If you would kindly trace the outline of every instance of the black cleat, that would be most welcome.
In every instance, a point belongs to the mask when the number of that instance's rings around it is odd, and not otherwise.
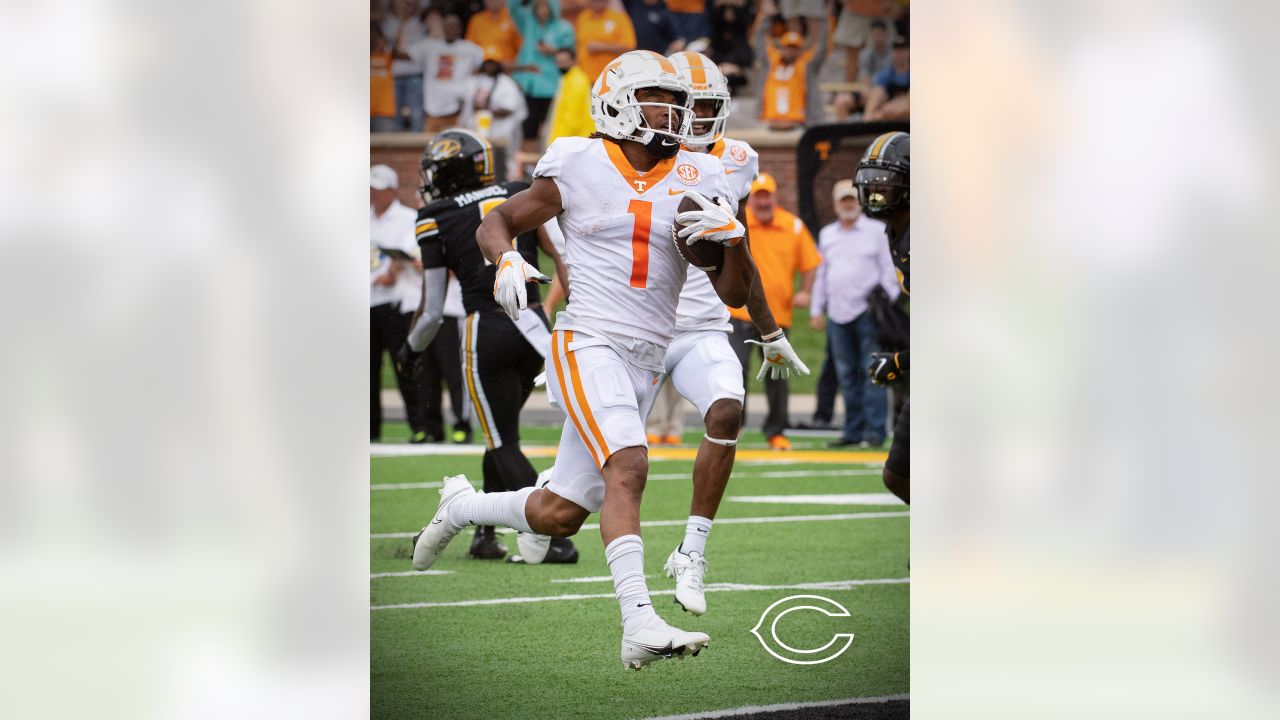
[[[553,537],[546,556],[542,563],[551,564],[577,564],[579,557],[579,552],[570,539],[566,538]]]
[[[477,526],[469,552],[471,558],[483,560],[501,560],[507,555],[507,547],[496,539],[493,526]]]

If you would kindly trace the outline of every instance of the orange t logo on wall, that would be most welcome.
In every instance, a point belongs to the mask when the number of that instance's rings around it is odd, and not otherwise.
[[[677,178],[683,183],[687,185],[694,185],[700,182],[700,173],[696,167],[687,163],[682,163],[676,167]]]

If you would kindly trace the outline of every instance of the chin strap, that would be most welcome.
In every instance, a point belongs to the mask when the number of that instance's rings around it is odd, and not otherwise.
[[[729,440],[713,438],[708,435],[704,434],[704,438],[708,441],[722,446],[729,447],[735,446],[737,443],[737,439],[727,439]]]

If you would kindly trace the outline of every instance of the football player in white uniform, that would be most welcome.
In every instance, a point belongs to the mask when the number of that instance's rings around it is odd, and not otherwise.
[[[683,542],[671,552],[664,567],[668,576],[676,579],[675,603],[697,616],[707,611],[703,585],[707,564],[705,553],[708,536],[731,473],[742,419],[744,388],[742,367],[728,340],[730,315],[704,273],[690,273],[679,299],[674,338],[666,355],[665,370],[679,393],[695,406],[705,421],[706,430],[694,463],[691,507]],[[721,158],[731,192],[730,201],[744,227],[747,195],[758,170],[758,155],[747,143],[723,137],[730,110],[729,83],[715,63],[700,53],[684,50],[669,57],[683,79],[692,86],[695,119],[684,144],[688,149]],[[809,370],[797,356],[772,315],[755,272],[746,306],[763,341],[765,360],[758,376],[784,377],[792,371],[808,375]]]
[[[720,159],[681,149],[692,122],[692,90],[666,58],[650,51],[630,51],[608,65],[593,87],[591,113],[598,132],[590,138],[565,137],[555,141],[535,168],[532,186],[489,211],[476,234],[481,251],[498,266],[493,295],[513,318],[527,306],[526,283],[548,280],[511,248],[512,238],[556,217],[565,236],[570,302],[556,320],[546,378],[554,404],[567,414],[554,471],[548,481],[514,492],[478,494],[463,477],[446,478],[436,515],[415,540],[413,567],[427,569],[454,536],[469,524],[515,527],[526,561],[538,559],[525,540],[533,535],[572,536],[592,512],[600,512],[600,530],[624,624],[620,655],[625,666],[639,668],[655,660],[697,653],[709,643],[707,634],[673,628],[656,615],[645,583],[639,509],[649,467],[644,422],[664,371],[664,355],[673,335],[678,299],[690,269],[674,242],[716,242],[725,245],[723,266],[709,275],[714,289],[724,304],[744,306],[754,268],[743,240],[746,231],[725,199],[731,192]],[[683,198],[693,199],[701,209],[677,213]]]

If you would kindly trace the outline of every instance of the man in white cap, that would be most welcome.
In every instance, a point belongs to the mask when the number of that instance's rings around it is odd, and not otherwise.
[[[832,195],[838,219],[820,230],[818,244],[824,262],[818,267],[811,299],[811,328],[827,331],[828,350],[834,363],[845,410],[845,421],[841,436],[832,446],[881,447],[886,437],[887,401],[885,389],[870,382],[864,369],[870,364],[872,354],[880,351],[876,324],[868,302],[869,295],[879,286],[894,300],[898,297],[899,289],[888,245],[884,223],[865,216],[859,203],[857,190],[851,180],[840,180],[834,187]]]
[[[397,258],[409,258],[416,248],[414,233],[416,211],[401,204],[398,199],[398,177],[394,170],[385,164],[371,167],[370,184],[370,278],[371,356],[370,360],[371,386],[370,440],[375,441],[381,438],[382,410],[380,400],[381,374],[384,352],[394,353],[403,342],[407,331],[400,309],[402,294],[397,288],[397,274],[410,260]],[[397,381],[407,409],[415,398],[408,378],[397,374]]]

